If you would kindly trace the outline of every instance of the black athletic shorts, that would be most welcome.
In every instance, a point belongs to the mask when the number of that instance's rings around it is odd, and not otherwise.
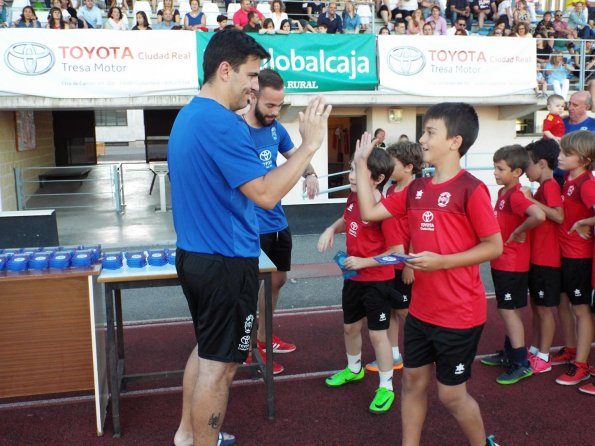
[[[342,304],[344,320],[344,324],[351,324],[357,322],[367,316],[368,330],[387,330],[390,324],[391,302],[393,290],[391,280],[385,281],[360,282],[351,280],[345,280],[342,292]]]
[[[243,363],[247,358],[256,311],[259,285],[258,280],[258,258],[233,258],[216,255],[193,253],[178,248],[176,254],[176,270],[193,319],[198,347],[198,354],[201,358],[228,363],[232,362]]]
[[[592,292],[591,280],[592,268],[592,259],[578,259],[562,257],[561,263],[562,275],[562,282],[561,291],[567,294],[571,303],[574,305],[586,304],[590,305]]]
[[[478,345],[484,325],[481,325],[467,329],[455,329],[442,327],[424,322],[410,315],[406,316],[404,331],[404,366],[408,368],[416,368],[435,363],[437,380],[444,385],[458,385],[467,381],[471,376],[472,365],[476,355]]]
[[[407,285],[402,281],[403,270],[395,269],[395,277],[393,281],[393,286],[397,293],[393,293],[393,298],[391,301],[391,308],[397,310],[408,309],[411,299],[412,284]]]
[[[529,272],[513,272],[496,270],[492,268],[491,271],[497,302],[497,309],[516,309],[525,307],[527,305],[528,285]]]
[[[529,292],[533,302],[538,306],[551,307],[558,306],[560,302],[561,282],[561,268],[557,267],[551,267],[531,264],[529,274]]]
[[[292,235],[288,227],[282,231],[265,234],[260,234],[260,243],[262,251],[268,256],[276,267],[278,271],[286,272],[291,270]]]

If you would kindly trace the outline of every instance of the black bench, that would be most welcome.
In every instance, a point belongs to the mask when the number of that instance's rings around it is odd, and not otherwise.
[[[91,171],[91,168],[63,168],[57,167],[59,168],[54,168],[43,173],[38,176],[40,187],[43,187],[44,182],[57,182],[71,180],[81,180],[86,179]],[[80,181],[80,185],[82,185],[82,181]]]

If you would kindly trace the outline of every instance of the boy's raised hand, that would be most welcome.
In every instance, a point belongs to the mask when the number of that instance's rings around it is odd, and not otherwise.
[[[361,137],[356,143],[356,148],[354,156],[354,161],[356,162],[359,160],[367,160],[370,154],[377,143],[377,140],[372,138],[371,134],[367,132],[364,132]]]

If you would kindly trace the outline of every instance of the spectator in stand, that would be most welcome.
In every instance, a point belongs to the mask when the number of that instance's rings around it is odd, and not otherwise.
[[[228,20],[227,16],[221,14],[219,15],[218,15],[216,19],[218,24],[218,27],[214,29],[214,32],[217,32],[222,30],[227,26],[227,22]]]
[[[328,11],[318,16],[318,25],[325,24],[327,25],[327,34],[343,33],[343,26],[341,18],[336,12],[337,4],[334,2],[330,2],[328,5]]]
[[[577,37],[575,30],[569,28],[567,22],[563,20],[563,14],[561,10],[557,10],[554,14],[554,19],[552,23],[555,30],[556,31],[555,36],[557,39],[568,38],[573,39]]]
[[[506,31],[504,22],[500,22],[500,23],[494,26],[488,36],[502,37],[506,35]]]
[[[506,29],[510,29],[513,22],[513,16],[512,5],[511,0],[501,0],[497,5],[496,19],[505,23]]]
[[[70,0],[61,0],[60,5],[62,12],[63,17],[65,21],[69,24],[71,29],[84,29],[88,27],[85,21],[78,18],[78,14],[76,9],[74,9]]]
[[[478,21],[478,25],[481,30],[484,26],[485,20],[491,20],[496,13],[497,12],[497,8],[495,0],[475,0],[473,3],[473,12]]]
[[[163,9],[162,20],[155,25],[154,30],[178,30],[182,27],[174,21],[173,17],[173,13],[172,9]]]
[[[311,26],[317,26],[318,20],[319,15],[325,12],[325,4],[322,2],[309,2],[304,4],[303,10],[303,14],[306,18],[305,20],[297,17],[294,19],[299,19],[303,27],[306,28],[304,22]]]
[[[407,24],[407,34],[412,35],[422,35],[422,27],[424,23],[423,13],[421,9],[416,9],[410,17],[410,19]]]
[[[517,37],[528,38],[533,38],[533,37],[530,33],[528,28],[528,24],[524,22],[519,22],[513,26],[511,33],[511,36]]]
[[[542,20],[538,22],[536,26],[534,36],[538,33],[544,34],[548,39],[552,39],[555,37],[555,30],[552,19],[552,13],[548,11],[543,14]],[[551,45],[553,46],[553,39]]]
[[[250,11],[248,14],[248,23],[244,26],[243,31],[246,32],[259,32],[262,27],[259,16],[257,15],[255,11]]]
[[[128,5],[127,0],[111,0],[110,7],[116,6],[120,7],[121,11],[129,11],[130,9]],[[123,13],[124,18],[125,17],[125,13]]]
[[[48,20],[46,28],[51,29],[57,29],[59,30],[64,29],[68,29],[70,28],[63,18],[61,9],[57,7],[52,7],[49,12],[48,16]]]
[[[397,4],[397,8],[393,9],[392,14],[393,19],[400,18],[409,21],[410,17],[416,9],[418,9],[418,0],[399,0]]]
[[[391,32],[389,28],[385,26],[382,26],[379,30],[378,36],[379,35],[391,35]]]
[[[275,28],[274,21],[270,18],[266,18],[263,22],[261,29],[259,30],[259,34],[270,34],[272,35],[276,33]]]
[[[272,11],[266,16],[271,18],[274,24],[274,30],[281,30],[281,24],[283,21],[288,19],[288,15],[285,11],[285,6],[281,0],[273,0],[270,7]]]
[[[440,14],[440,8],[437,6],[433,6],[431,9],[431,15],[426,19],[426,23],[433,24],[434,34],[439,35],[447,35],[447,25],[446,21]]]
[[[547,64],[549,62],[551,55],[553,51],[553,39],[547,39],[545,33],[541,32],[535,34],[536,42],[537,61],[543,65]]]
[[[547,82],[543,73],[542,67],[543,67],[542,63],[538,61],[537,63],[536,80],[537,85],[535,91],[537,97],[547,97],[547,88],[548,90]]]
[[[356,13],[354,3],[350,0],[345,3],[344,10],[342,14],[343,28],[343,33],[359,34],[361,27],[361,21],[360,16]]]
[[[545,72],[548,85],[551,85],[555,93],[562,96],[566,101],[569,90],[569,75],[573,69],[573,67],[567,63],[563,55],[558,51],[554,51],[550,59],[550,63],[547,64],[545,68]]]
[[[5,0],[0,0],[0,28],[6,28],[9,26],[8,21],[8,10],[5,4]]]
[[[326,23],[321,23],[317,26],[316,31],[317,29],[317,33],[327,34],[328,30],[328,27]]]
[[[390,29],[389,25],[393,17],[393,12],[398,9],[398,0],[376,0],[377,17],[383,20],[386,27]]]
[[[87,28],[100,29],[103,27],[103,20],[101,10],[95,5],[94,0],[84,0],[84,6],[79,8],[79,14],[83,20],[87,23]]]
[[[588,116],[587,112],[593,108],[592,97],[588,91],[580,91],[574,93],[571,97],[568,104],[568,117],[564,118],[565,132],[567,134],[579,130],[589,130],[595,133],[595,119]]]
[[[236,28],[242,30],[248,23],[248,13],[252,11],[257,13],[259,20],[264,20],[264,15],[251,5],[250,0],[241,0],[240,5],[240,9],[234,13],[233,19],[233,23]]]
[[[527,23],[527,24],[531,23],[531,14],[527,8],[527,4],[526,0],[517,0],[515,6],[513,13],[513,22],[515,25],[521,23]]]
[[[454,21],[454,26],[448,29],[447,31],[447,35],[451,35],[449,36],[456,35],[457,30],[463,30],[465,33],[465,35],[469,35],[465,27],[467,22],[463,17],[456,19],[455,23]]]
[[[385,149],[387,148],[385,141],[386,134],[385,130],[381,128],[377,128],[374,133],[374,140],[376,140],[376,148]]]
[[[172,13],[172,19],[176,25],[181,26],[182,21],[181,20],[181,16],[179,10],[174,8],[173,0],[163,0],[163,8],[157,12],[157,22],[159,23],[163,20],[164,12],[169,9]],[[159,29],[156,26],[155,29]]]
[[[406,35],[406,21],[403,19],[396,19],[395,22],[394,27],[393,34],[398,35]]]
[[[71,15],[65,7],[63,9],[63,4],[61,0],[52,0],[52,7],[55,7],[61,10],[61,14],[63,19],[66,23],[69,23]],[[48,13],[48,22],[50,18],[49,10]]]
[[[588,20],[584,13],[585,6],[583,2],[580,1],[575,3],[574,10],[569,14],[568,21],[568,27],[576,32],[577,36],[583,39],[587,39],[595,37],[595,35],[589,25]]]
[[[440,0],[418,0],[418,6],[420,10],[421,8],[424,18],[424,20],[428,18],[431,14],[431,11],[434,6],[438,6],[440,9]]]
[[[448,16],[453,24],[460,20],[465,20],[465,29],[471,30],[473,18],[471,12],[471,6],[469,0],[448,0],[447,4]],[[450,35],[454,35],[456,29],[453,29]]]
[[[152,29],[149,25],[148,19],[146,13],[143,11],[138,11],[136,14],[136,21],[135,26],[131,29],[134,30],[152,30]]]
[[[190,0],[190,6],[191,10],[184,17],[184,29],[187,30],[200,31],[204,32],[208,31],[206,24],[206,17],[204,13],[199,11],[199,0]]]
[[[595,0],[587,0],[588,14],[587,12],[589,24],[593,28],[595,25]]]
[[[121,10],[118,6],[114,6],[109,9],[108,14],[108,18],[104,25],[104,29],[119,30],[128,30],[128,20],[123,19]]]
[[[25,6],[23,9],[19,19],[14,23],[14,28],[42,28],[39,22],[35,12],[31,6]]]
[[[433,35],[435,35],[435,31],[433,26],[429,23],[424,23],[422,30],[422,35],[428,36]]]

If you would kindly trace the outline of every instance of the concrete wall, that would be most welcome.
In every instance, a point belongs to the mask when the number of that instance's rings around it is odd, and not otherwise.
[[[15,121],[15,111],[0,111],[0,211],[11,211],[17,209],[14,172],[14,167],[47,166],[55,165],[54,156],[54,147],[52,123],[52,112],[35,112],[36,140],[36,149],[17,153],[16,146]],[[36,184],[30,184],[27,192],[31,192],[37,189]]]
[[[96,127],[96,138],[97,142],[110,143],[110,142],[121,143],[127,143],[131,146],[137,146],[144,147],[144,141],[145,133],[143,115],[143,110],[127,110],[127,116],[128,126],[116,126]]]

